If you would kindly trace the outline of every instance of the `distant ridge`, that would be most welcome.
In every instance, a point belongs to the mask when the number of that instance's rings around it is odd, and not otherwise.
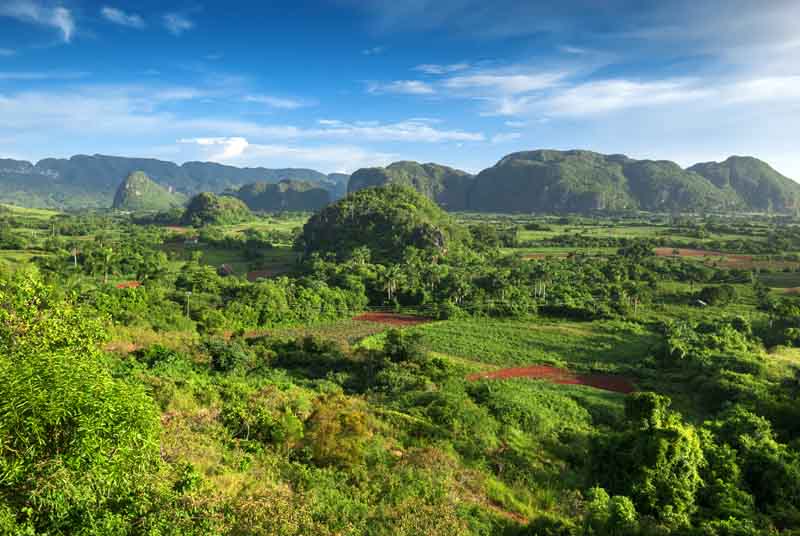
[[[293,168],[273,169],[260,167],[254,168],[242,168],[207,162],[188,162],[181,165],[166,161],[146,158],[135,158],[101,155],[77,155],[67,159],[46,158],[35,164],[26,161],[0,159],[0,201],[28,207],[65,208],[107,207],[112,204],[118,185],[135,171],[141,171],[161,186],[189,196],[204,191],[218,192],[256,182],[276,183],[282,180],[298,180],[318,182],[336,198],[343,196],[342,174],[327,175],[313,169]]]
[[[536,150],[508,154],[495,165],[473,176],[461,171],[435,164],[419,164],[415,162],[398,162],[383,168],[366,168],[358,170],[351,176],[349,191],[385,184],[401,184],[413,187],[448,210],[464,210],[488,212],[577,212],[635,210],[679,212],[718,210],[793,212],[800,210],[800,184],[780,174],[763,161],[750,157],[732,157],[722,163],[697,164],[685,170],[672,161],[638,160],[622,155],[608,155],[582,150],[561,151],[551,150]]]
[[[259,182],[246,185],[231,194],[243,201],[253,211],[280,211],[284,210],[307,211],[316,211],[331,202],[332,197],[329,191],[323,188],[321,184],[316,182],[289,180],[283,180],[277,183],[271,183]]]

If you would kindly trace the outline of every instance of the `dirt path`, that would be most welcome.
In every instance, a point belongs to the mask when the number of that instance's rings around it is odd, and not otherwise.
[[[353,320],[371,322],[384,324],[396,327],[409,327],[431,322],[431,319],[422,317],[394,313],[372,312],[367,312],[353,318]]]
[[[576,374],[565,369],[544,365],[536,365],[534,366],[509,368],[488,372],[475,373],[466,377],[470,381],[476,381],[482,379],[497,379],[524,378],[543,379],[558,384],[583,385],[609,391],[627,394],[636,391],[634,384],[627,378],[621,376],[593,374]]]

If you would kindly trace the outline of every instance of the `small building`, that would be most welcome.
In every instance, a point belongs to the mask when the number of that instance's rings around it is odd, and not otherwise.
[[[234,274],[234,271],[232,267],[228,264],[223,264],[218,268],[217,272],[219,276],[225,277],[230,276]]]

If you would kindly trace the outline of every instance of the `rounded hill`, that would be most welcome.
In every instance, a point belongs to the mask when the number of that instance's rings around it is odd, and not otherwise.
[[[186,225],[200,226],[207,225],[225,225],[241,223],[252,219],[252,214],[244,202],[234,197],[223,195],[219,196],[209,192],[203,192],[193,197],[189,202],[181,222]]]
[[[448,249],[464,240],[468,234],[452,218],[432,201],[412,188],[395,184],[385,186],[366,188],[353,193],[315,214],[304,227],[301,241],[308,256],[313,253],[332,254],[341,259],[347,259],[357,248],[368,247],[375,262],[397,261],[402,258],[405,248],[410,246],[444,255]]]

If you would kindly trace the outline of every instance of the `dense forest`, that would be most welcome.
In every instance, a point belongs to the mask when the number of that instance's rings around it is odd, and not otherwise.
[[[800,223],[790,216],[677,216],[653,213],[611,217],[449,214],[411,187],[394,185],[361,189],[313,214],[253,213],[236,197],[202,194],[163,214],[106,212],[59,213],[2,206],[0,218],[0,534],[209,534],[742,535],[797,534],[800,524]]]
[[[474,176],[443,166],[410,162],[397,162],[385,168],[371,168],[354,172],[349,185],[349,191],[392,183],[413,187],[448,210],[460,211],[538,213],[562,213],[599,211],[612,212],[636,210],[684,212],[745,210],[795,213],[800,207],[800,185],[778,173],[767,164],[754,158],[733,156],[722,163],[697,164],[686,170],[671,161],[634,160],[623,155],[607,155],[581,150],[567,151],[539,150],[515,153],[505,156],[495,165]]]

